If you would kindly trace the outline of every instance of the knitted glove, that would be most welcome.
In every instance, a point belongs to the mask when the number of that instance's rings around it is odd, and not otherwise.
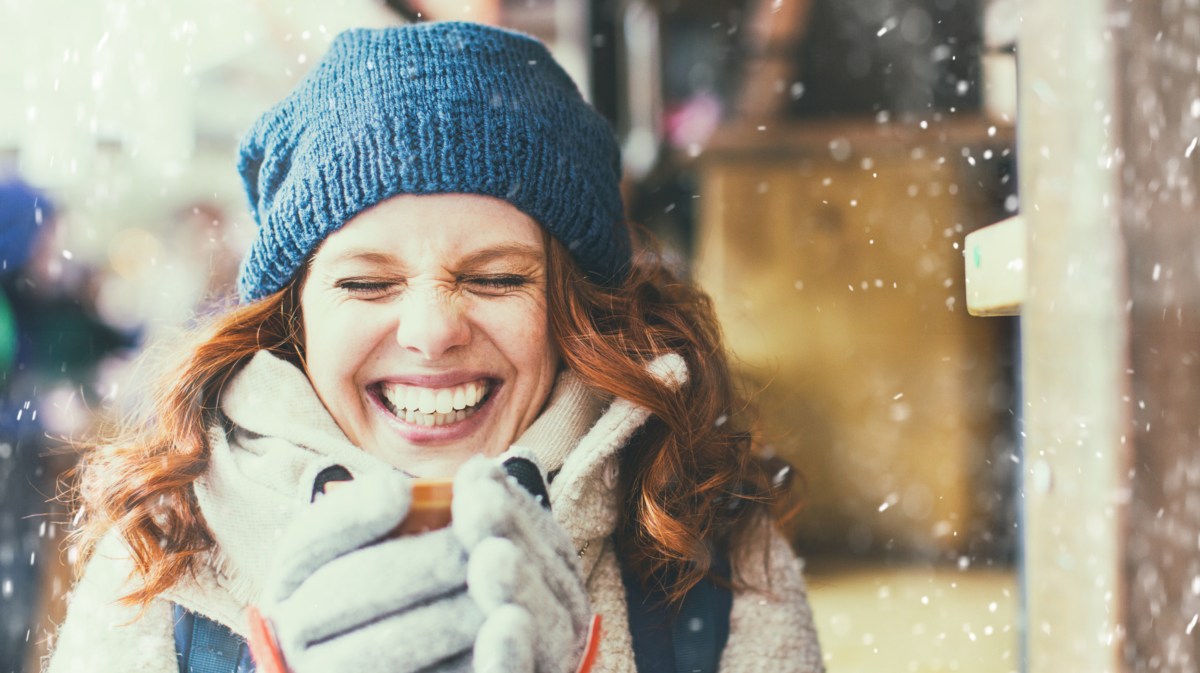
[[[274,627],[285,660],[293,673],[345,670],[377,673],[421,670],[542,673],[573,671],[581,657],[590,611],[569,538],[536,500],[508,477],[496,460],[477,457],[465,464],[454,481],[453,523],[448,529],[392,539],[388,534],[409,512],[410,482],[396,473],[366,475],[321,498],[285,535],[263,608]]]
[[[576,552],[570,539],[540,500],[529,497],[526,489],[544,493],[544,485],[522,486],[495,461],[476,456],[465,464],[456,476],[452,527],[469,552],[468,583],[469,593],[486,617],[475,643],[474,658],[476,673],[554,673],[575,671],[581,659],[592,614],[586,589],[576,562]],[[511,473],[518,461],[533,469],[534,463],[516,449],[502,456]]]
[[[470,670],[470,653],[484,615],[466,591],[467,553],[451,528],[392,539],[388,535],[408,513],[411,500],[410,480],[396,473],[366,474],[319,498],[284,534],[264,597],[263,613],[272,621],[283,657],[291,673],[325,673],[329,671],[353,671],[363,673],[400,673],[433,667],[437,670]]]

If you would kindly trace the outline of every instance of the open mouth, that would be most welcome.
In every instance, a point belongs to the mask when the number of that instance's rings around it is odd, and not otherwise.
[[[487,378],[451,387],[438,389],[394,383],[380,383],[375,386],[375,392],[386,409],[398,419],[410,424],[428,427],[447,425],[463,421],[478,412],[489,399],[495,384]]]

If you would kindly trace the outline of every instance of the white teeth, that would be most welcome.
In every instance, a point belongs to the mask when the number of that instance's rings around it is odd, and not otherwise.
[[[427,389],[422,389],[420,393],[419,402],[419,410],[423,413],[428,414],[436,412],[436,397],[434,391]]]
[[[415,410],[403,410],[397,413],[397,417],[408,423],[426,427],[446,425],[459,422],[474,414],[476,410],[471,408],[461,410],[441,413],[426,414]]]
[[[453,411],[453,391],[446,389],[442,389],[437,392],[436,397],[436,412],[439,414],[447,414]]]
[[[432,419],[432,425],[437,426],[445,425],[455,423],[465,419],[472,411],[455,411],[445,414],[440,413],[433,415],[423,415],[423,418]]]
[[[424,388],[399,384],[382,385],[381,391],[398,418],[408,423],[423,426],[437,426],[459,422],[475,412],[474,406],[480,402],[488,393],[489,387],[486,382],[472,382],[451,388],[437,389]]]

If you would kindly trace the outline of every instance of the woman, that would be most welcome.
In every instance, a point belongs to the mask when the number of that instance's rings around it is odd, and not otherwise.
[[[817,671],[821,661],[797,561],[769,521],[768,508],[777,494],[729,414],[737,408],[711,307],[700,291],[672,277],[655,254],[633,251],[618,191],[619,156],[612,134],[540,43],[519,34],[472,24],[452,23],[345,32],[300,87],[261,118],[242,145],[240,169],[260,230],[238,278],[242,305],[221,317],[172,373],[150,417],[87,458],[81,470],[81,563],[86,563],[49,671],[177,670],[197,646],[176,624],[208,621],[245,635],[247,606],[259,606],[273,623],[284,659],[292,671],[577,670],[594,612],[603,624],[594,671],[646,671],[688,665],[726,670]],[[453,522],[446,529],[398,538],[388,534],[409,511],[411,477],[454,476]],[[549,512],[504,474],[521,461],[534,462],[549,485]],[[696,605],[709,610],[715,627],[690,616]]]

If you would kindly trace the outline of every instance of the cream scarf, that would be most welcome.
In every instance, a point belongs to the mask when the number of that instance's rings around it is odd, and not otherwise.
[[[231,383],[222,396],[222,411],[230,424],[210,431],[210,462],[206,473],[195,482],[195,494],[217,547],[211,564],[230,598],[241,605],[227,604],[209,616],[223,622],[259,599],[273,556],[274,542],[310,499],[314,480],[323,469],[339,464],[355,476],[394,468],[352,444],[334,421],[299,368],[264,351],[256,355]],[[516,443],[534,452],[543,471],[560,470],[568,454],[600,416],[602,401],[569,372],[562,372],[544,411]],[[172,598],[190,609],[206,613],[214,608],[193,599],[182,585]]]
[[[326,411],[302,370],[265,352],[257,354],[229,385],[221,404],[231,426],[212,429],[210,466],[194,488],[218,549],[194,577],[184,578],[142,613],[115,603],[134,580],[131,562],[116,531],[104,540],[75,590],[47,673],[123,673],[130,670],[172,673],[177,670],[169,604],[174,602],[245,634],[244,608],[256,601],[272,557],[273,541],[310,499],[316,473],[337,463],[356,475],[393,468],[352,446]],[[617,459],[620,451],[649,415],[647,411],[622,399],[609,402],[593,394],[573,374],[562,374],[544,412],[516,443],[534,452],[545,472],[558,471],[549,488],[554,515],[576,542],[594,608],[604,616],[605,632],[595,673],[633,673],[634,667],[619,565],[609,539],[617,520]],[[740,576],[769,592],[737,592],[730,618],[730,639],[722,658],[721,671],[814,672],[823,668],[799,564],[784,539],[764,528],[769,544],[745,550],[733,559]],[[669,354],[649,366],[660,379],[678,386],[687,378],[682,358]]]

